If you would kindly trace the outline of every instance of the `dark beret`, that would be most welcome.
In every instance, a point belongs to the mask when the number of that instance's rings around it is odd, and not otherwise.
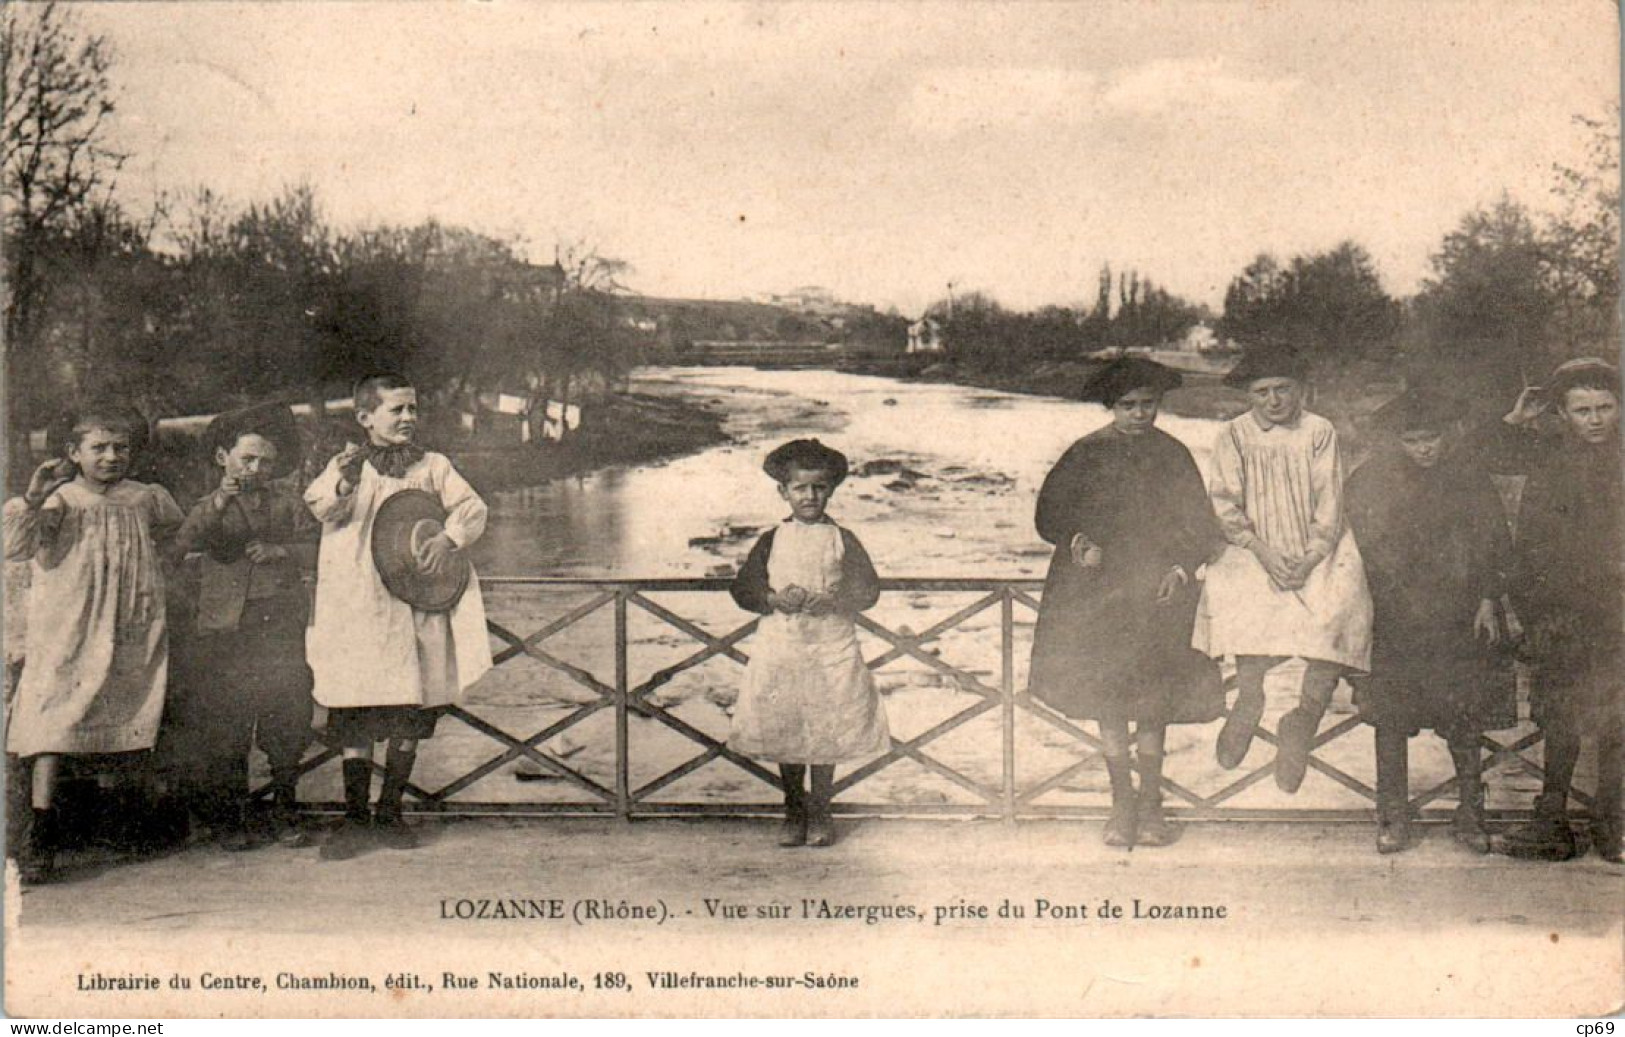
[[[279,475],[292,470],[302,452],[295,415],[286,404],[266,403],[219,414],[208,426],[205,439],[210,455],[218,448],[230,452],[243,435],[258,435],[270,441],[277,448],[277,460],[274,468]]]
[[[1181,385],[1184,379],[1179,373],[1163,365],[1142,357],[1128,356],[1113,360],[1096,372],[1083,387],[1079,398],[1086,402],[1099,402],[1110,408],[1126,394],[1136,389],[1149,388],[1162,393]]]
[[[1456,401],[1440,393],[1424,389],[1411,389],[1389,401],[1372,414],[1371,421],[1376,426],[1397,434],[1409,431],[1445,431],[1461,414],[1461,407]]]
[[[1239,361],[1223,379],[1223,384],[1230,387],[1245,389],[1254,381],[1267,378],[1289,378],[1299,381],[1306,381],[1309,371],[1309,364],[1298,351],[1288,346],[1261,346],[1247,350]]]
[[[835,483],[839,484],[847,477],[849,466],[848,460],[844,454],[823,444],[818,439],[800,439],[787,442],[776,448],[768,455],[763,464],[764,471],[781,484],[787,480],[792,469],[815,470],[830,473]]]

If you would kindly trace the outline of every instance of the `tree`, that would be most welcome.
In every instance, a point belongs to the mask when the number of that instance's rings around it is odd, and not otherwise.
[[[1382,356],[1391,350],[1399,332],[1402,309],[1385,291],[1370,255],[1358,244],[1347,240],[1329,251],[1294,257],[1284,269],[1271,255],[1259,255],[1228,287],[1220,327],[1222,334],[1246,345],[1291,344],[1313,357],[1337,361]]]
[[[1577,116],[1574,121],[1589,133],[1587,157],[1582,167],[1553,166],[1560,209],[1546,220],[1541,235],[1545,244],[1546,279],[1555,303],[1554,331],[1567,354],[1614,352],[1618,347],[1620,328],[1619,250],[1620,164],[1619,110],[1616,104],[1605,120]]]
[[[114,111],[111,50],[103,36],[83,36],[70,13],[54,2],[41,7],[13,2],[0,11],[0,76],[4,92],[0,105],[0,180],[3,184],[7,292],[4,307],[7,388],[14,402],[13,421],[34,422],[48,404],[42,396],[51,359],[43,354],[38,321],[53,276],[48,263],[54,239],[61,239],[90,207],[108,205],[111,182],[126,157],[107,142],[107,124]]]
[[[1545,250],[1528,210],[1505,196],[1492,207],[1468,213],[1431,259],[1433,274],[1424,283],[1415,303],[1428,359],[1451,369],[1459,377],[1486,382],[1499,393],[1537,382],[1551,365],[1547,345],[1556,302],[1547,274]]]

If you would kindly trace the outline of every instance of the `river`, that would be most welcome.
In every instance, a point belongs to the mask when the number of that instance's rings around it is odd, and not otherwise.
[[[693,576],[721,573],[748,551],[754,532],[783,518],[786,509],[759,463],[772,446],[787,439],[813,435],[849,455],[856,473],[836,494],[829,514],[858,533],[884,576],[1040,576],[1049,553],[1032,528],[1033,509],[1044,474],[1073,440],[1108,423],[1108,413],[1099,405],[962,387],[811,370],[763,371],[745,368],[652,368],[633,379],[636,392],[681,395],[718,411],[734,441],[670,462],[607,470],[539,487],[493,494],[490,530],[478,546],[476,562],[482,575]],[[1218,423],[1164,415],[1159,425],[1190,447],[1201,464],[1206,459]]]

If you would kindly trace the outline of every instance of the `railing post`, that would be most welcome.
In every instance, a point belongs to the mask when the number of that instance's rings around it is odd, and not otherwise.
[[[617,587],[614,601],[615,671],[615,754],[616,810],[623,821],[630,821],[632,814],[630,782],[629,734],[628,613],[628,588]]]
[[[1014,645],[1014,591],[1006,584],[1001,595],[1001,692],[1003,771],[1003,816],[1007,824],[1015,822],[1016,814],[1015,730]]]

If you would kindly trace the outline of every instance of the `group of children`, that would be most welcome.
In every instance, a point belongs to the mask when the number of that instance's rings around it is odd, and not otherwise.
[[[1075,444],[1047,478],[1038,506],[1038,532],[1055,546],[1034,644],[1032,694],[1072,718],[1097,720],[1113,794],[1103,838],[1108,845],[1165,845],[1177,836],[1161,812],[1162,743],[1167,724],[1216,718],[1217,662],[1233,659],[1238,691],[1214,746],[1219,765],[1235,769],[1246,758],[1265,711],[1265,675],[1289,658],[1303,661],[1298,701],[1278,721],[1273,775],[1283,791],[1296,791],[1304,778],[1324,715],[1341,678],[1351,680],[1361,716],[1376,729],[1378,851],[1392,853],[1411,845],[1406,742],[1425,728],[1445,737],[1455,766],[1458,804],[1452,827],[1456,839],[1480,853],[1492,848],[1484,822],[1483,735],[1517,723],[1513,658],[1521,654],[1533,667],[1533,714],[1545,736],[1544,784],[1532,821],[1506,834],[1506,852],[1541,859],[1567,859],[1582,851],[1566,812],[1582,734],[1597,737],[1599,789],[1592,805],[1592,844],[1611,862],[1621,859],[1622,584],[1618,368],[1599,359],[1572,360],[1556,369],[1538,405],[1529,391],[1492,435],[1463,435],[1456,405],[1435,392],[1409,390],[1372,416],[1390,441],[1346,480],[1335,428],[1305,408],[1308,371],[1292,349],[1265,348],[1249,352],[1225,380],[1248,394],[1250,409],[1220,429],[1204,493],[1186,449],[1153,427],[1163,393],[1180,383],[1180,375],[1139,357],[1119,360],[1098,373],[1085,395],[1110,409],[1113,423]],[[1527,475],[1515,543],[1491,473]],[[1560,432],[1543,436],[1531,428],[1542,409],[1553,410]],[[1212,661],[1192,666],[1191,648]]]
[[[317,704],[325,708],[328,738],[342,747],[346,814],[321,848],[322,857],[343,860],[376,845],[401,849],[415,844],[401,810],[419,739],[432,735],[439,710],[492,665],[477,576],[449,609],[419,609],[386,589],[372,549],[372,526],[385,500],[404,489],[428,493],[445,509],[443,527],[417,542],[417,563],[430,574],[458,564],[485,527],[486,506],[445,457],[417,445],[417,391],[402,378],[377,374],[358,381],[353,400],[360,434],[331,460],[302,496],[279,480],[302,456],[292,410],[269,404],[220,415],[205,434],[219,480],[185,515],[166,489],[126,478],[147,426],[140,418],[115,405],[86,407],[65,426],[61,454],[34,470],[24,495],[6,502],[3,513],[6,558],[32,560],[25,659],[8,715],[6,752],[19,763],[9,779],[7,851],[25,884],[50,878],[60,835],[55,801],[64,757],[147,752],[164,736],[178,741],[188,799],[229,849],[246,849],[258,834],[246,809],[248,752],[256,739],[271,768],[271,832],[279,841],[299,846],[307,837],[296,816],[295,787]],[[174,609],[165,585],[183,557],[200,554],[196,590],[185,609]],[[387,743],[376,809],[370,809],[374,745]],[[189,629],[170,631],[170,614]]]
[[[1099,372],[1085,395],[1111,410],[1112,424],[1073,445],[1040,490],[1037,529],[1055,548],[1035,637],[1032,694],[1070,717],[1098,721],[1113,800],[1103,839],[1112,846],[1167,845],[1179,835],[1161,810],[1165,726],[1225,718],[1215,755],[1229,769],[1245,759],[1264,714],[1266,673],[1290,657],[1305,661],[1298,703],[1278,722],[1275,779],[1288,792],[1302,783],[1320,723],[1341,677],[1353,680],[1361,713],[1376,729],[1380,851],[1408,846],[1407,738],[1426,727],[1447,739],[1458,776],[1457,839],[1485,852],[1481,735],[1515,722],[1510,652],[1521,647],[1535,664],[1535,716],[1546,735],[1545,783],[1533,821],[1508,835],[1511,852],[1559,860],[1579,852],[1566,813],[1581,736],[1595,733],[1601,760],[1592,834],[1603,857],[1621,859],[1621,585],[1618,370],[1598,359],[1563,364],[1546,389],[1564,432],[1550,443],[1516,429],[1540,409],[1521,399],[1501,437],[1528,474],[1516,547],[1479,455],[1452,442],[1458,418],[1444,399],[1412,390],[1376,415],[1395,443],[1346,480],[1333,424],[1304,409],[1308,371],[1293,351],[1253,350],[1226,379],[1247,392],[1251,409],[1222,427],[1206,485],[1187,449],[1154,426],[1162,397],[1181,376],[1146,359],[1120,359]],[[26,883],[49,877],[57,835],[53,801],[62,756],[152,750],[172,682],[190,690],[169,704],[178,728],[194,738],[191,781],[230,848],[254,842],[243,806],[249,744],[256,738],[271,763],[274,836],[296,846],[308,837],[295,816],[295,785],[317,703],[325,709],[328,740],[342,747],[345,815],[320,848],[324,859],[416,844],[401,812],[419,741],[433,734],[437,716],[492,665],[477,577],[449,607],[419,607],[397,596],[378,569],[372,529],[386,501],[406,490],[430,495],[445,512],[441,527],[412,546],[422,573],[443,574],[484,531],[487,507],[447,458],[417,445],[417,392],[402,379],[375,375],[356,384],[354,413],[362,434],[336,454],[300,496],[276,480],[301,452],[289,408],[266,405],[219,416],[208,434],[220,482],[184,515],[166,489],[126,479],[143,426],[113,408],[88,408],[73,421],[62,458],[43,463],[3,512],[6,557],[33,559],[26,662],[8,720],[7,752],[26,763],[10,813],[9,851]],[[791,514],[757,540],[731,587],[737,604],[762,615],[728,738],[733,751],[778,764],[786,805],[780,845],[831,845],[835,766],[889,749],[887,717],[857,643],[855,616],[878,600],[879,579],[860,541],[825,514],[848,459],[814,439],[778,447],[764,462]],[[172,666],[166,629],[165,568],[192,552],[202,556],[190,651]],[[1233,658],[1239,692],[1226,714],[1216,662]],[[371,807],[373,773],[382,769],[381,794]]]

